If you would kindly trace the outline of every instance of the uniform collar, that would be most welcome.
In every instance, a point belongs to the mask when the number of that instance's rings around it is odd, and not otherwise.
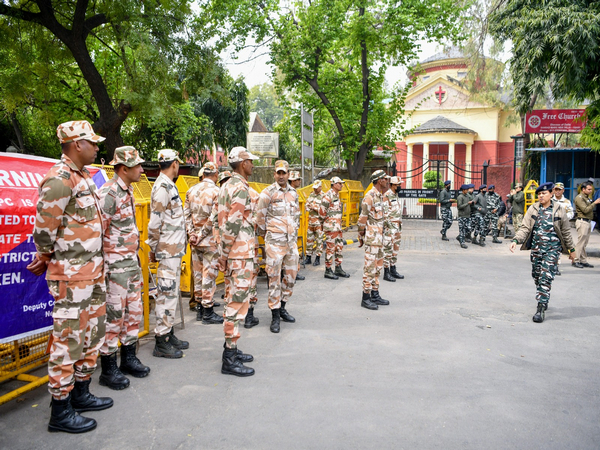
[[[85,167],[84,168],[80,170],[76,164],[66,155],[62,153],[61,157],[61,161],[68,166],[74,171],[78,172],[82,172],[88,175],[89,175],[89,173]]]
[[[172,180],[167,176],[165,175],[161,172],[156,180],[157,183],[161,177],[165,181],[172,185],[176,187],[176,186],[173,180]]]
[[[116,179],[116,182],[119,187],[124,191],[126,191],[130,193],[131,195],[133,192],[133,186],[127,186],[125,182],[119,177],[117,173],[115,173],[113,178]]]

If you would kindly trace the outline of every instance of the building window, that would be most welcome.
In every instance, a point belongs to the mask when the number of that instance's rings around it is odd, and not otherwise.
[[[460,79],[465,78],[467,74],[467,72],[462,71],[458,71],[460,72],[457,72],[457,78]]]
[[[519,165],[523,157],[523,139],[516,139],[516,160]]]
[[[427,76],[423,76],[422,80],[424,81],[430,78],[430,77],[428,74]]]

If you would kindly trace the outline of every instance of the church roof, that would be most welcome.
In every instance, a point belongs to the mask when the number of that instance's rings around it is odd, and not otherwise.
[[[451,47],[450,49],[437,53],[432,56],[421,61],[420,62],[421,66],[423,64],[450,59],[466,58],[461,50],[457,47]]]
[[[441,133],[454,133],[477,134],[476,132],[463,126],[456,123],[440,115],[424,123],[415,129],[411,134]]]

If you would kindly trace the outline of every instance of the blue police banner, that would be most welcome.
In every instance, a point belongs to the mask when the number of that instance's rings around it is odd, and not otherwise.
[[[26,267],[34,258],[36,250],[32,237],[35,221],[39,185],[48,171],[57,161],[52,159],[16,154],[0,153],[0,344],[23,338],[50,329],[52,324],[53,299],[49,292],[44,274],[38,277],[29,272]],[[88,167],[96,185],[101,186],[106,180],[106,173],[98,168]]]

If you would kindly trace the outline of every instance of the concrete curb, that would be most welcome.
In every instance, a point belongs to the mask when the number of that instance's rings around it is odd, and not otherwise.
[[[344,240],[344,245],[350,245],[354,243],[358,243],[360,241],[357,239],[348,239]]]

